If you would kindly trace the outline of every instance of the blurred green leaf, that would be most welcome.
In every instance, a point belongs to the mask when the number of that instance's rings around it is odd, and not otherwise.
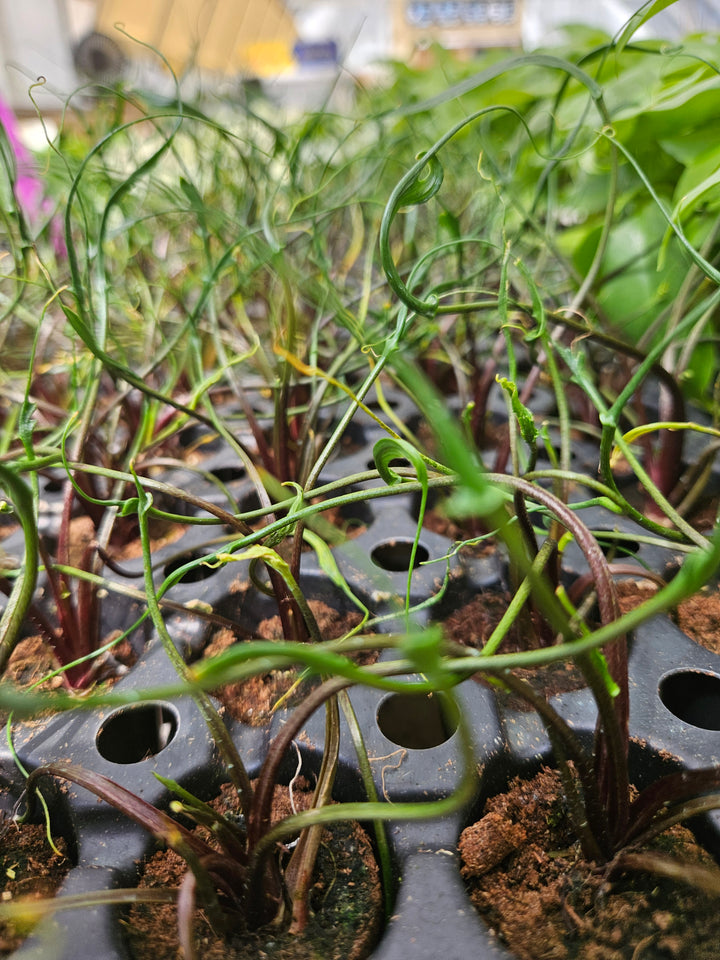
[[[632,37],[642,25],[658,13],[669,6],[676,2],[676,0],[648,0],[629,20],[622,31],[616,43],[616,50],[619,55]]]

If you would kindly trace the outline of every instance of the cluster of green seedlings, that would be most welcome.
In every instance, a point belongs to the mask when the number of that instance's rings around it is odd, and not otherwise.
[[[0,482],[24,533],[24,560],[4,578],[7,601],[0,622],[0,667],[4,671],[29,618],[53,645],[65,688],[52,694],[3,685],[0,702],[15,715],[122,704],[126,695],[96,683],[96,659],[149,618],[178,672],[177,690],[196,699],[237,793],[244,824],[233,824],[168,780],[182,810],[213,833],[215,847],[105,777],[57,761],[28,777],[28,796],[45,775],[75,781],[121,809],[184,856],[193,881],[177,912],[186,956],[193,957],[192,920],[197,902],[221,929],[263,926],[283,914],[302,930],[321,825],[350,818],[374,822],[388,910],[393,883],[384,822],[442,816],[467,804],[477,789],[469,719],[458,712],[465,771],[457,791],[442,801],[390,805],[379,801],[347,691],[354,684],[400,692],[452,693],[459,683],[479,674],[525,698],[546,725],[580,845],[590,860],[619,864],[625,852],[679,820],[720,805],[720,770],[666,776],[631,801],[628,765],[627,633],[701,588],[720,562],[720,539],[700,533],[690,520],[712,465],[713,445],[682,472],[683,439],[690,430],[718,438],[714,382],[717,364],[717,145],[703,134],[720,98],[720,74],[708,39],[677,46],[632,41],[650,5],[614,41],[590,44],[577,37],[562,51],[504,58],[493,52],[479,71],[436,54],[449,83],[418,98],[431,77],[397,64],[394,84],[384,91],[362,91],[356,118],[319,111],[282,129],[259,102],[239,118],[182,101],[157,104],[124,89],[109,90],[85,128],[69,114],[46,159],[49,208],[33,223],[16,200],[17,174],[8,143],[2,144],[9,199],[2,210],[10,265],[2,279],[2,324],[8,360],[0,380]],[[515,580],[508,611],[483,650],[471,650],[414,626],[409,565],[404,631],[374,637],[372,613],[356,598],[361,622],[339,640],[324,639],[300,586],[302,550],[309,545],[330,577],[351,597],[328,548],[344,536],[322,514],[374,496],[418,495],[417,548],[430,491],[449,494],[447,510],[498,543]],[[165,622],[168,590],[201,563],[223,565],[241,560],[263,567],[282,622],[282,641],[249,640],[191,668],[179,656]],[[254,786],[208,690],[297,665],[320,678],[274,742]],[[592,503],[637,521],[641,539],[688,554],[679,574],[636,609],[620,617],[612,565],[580,515]],[[223,506],[163,481],[165,467],[204,470],[184,459],[181,431],[196,425],[222,438],[254,485],[258,507],[245,512],[218,480]],[[272,826],[269,809],[280,762],[308,718],[321,707],[327,716],[324,758],[311,809]],[[564,660],[577,664],[597,704],[598,726],[592,753],[517,670]],[[359,410],[374,418],[388,434],[374,446],[375,468],[326,483],[321,477]],[[152,546],[153,523],[208,526],[208,550],[156,583]],[[341,708],[352,728],[368,801],[329,805],[337,765]],[[100,591],[121,591],[144,604],[137,622],[107,645],[99,635]],[[406,391],[434,431],[432,441],[414,434],[382,399],[384,382]],[[37,532],[42,479],[62,477],[63,506],[53,543]],[[563,549],[571,539],[582,549],[590,574],[571,602],[559,586]],[[144,562],[143,589],[125,584],[114,550],[139,536]],[[537,631],[519,653],[497,653],[515,618],[529,608]],[[573,430],[597,444],[597,476],[572,471]],[[492,390],[507,398],[507,431],[489,446]],[[276,845],[303,830],[290,871],[292,890],[279,872]],[[656,851],[624,860],[629,867],[673,875],[674,865]],[[79,559],[73,551],[73,520],[81,510],[94,531]],[[647,416],[641,390],[653,378],[664,398],[656,419]],[[718,893],[720,873],[697,865],[685,878]],[[352,656],[382,643],[397,655],[364,667]],[[532,412],[539,386],[553,394],[551,424]],[[51,616],[36,603],[35,587],[42,568],[54,605]],[[633,488],[618,483],[615,466],[621,455],[636,481]],[[64,246],[51,246],[55,218],[64,220]],[[704,410],[702,424],[687,419],[687,398]],[[584,503],[568,503],[573,484],[590,492]],[[461,411],[451,414],[442,389],[458,394]],[[365,403],[375,388],[379,414]]]

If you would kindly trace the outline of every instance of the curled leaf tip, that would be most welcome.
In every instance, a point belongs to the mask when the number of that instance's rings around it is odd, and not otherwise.
[[[422,166],[416,165],[407,182],[401,191],[398,200],[398,207],[422,204],[428,201],[439,191],[444,179],[444,169],[438,157],[434,154],[429,155],[421,153],[416,156],[417,162],[424,161]]]

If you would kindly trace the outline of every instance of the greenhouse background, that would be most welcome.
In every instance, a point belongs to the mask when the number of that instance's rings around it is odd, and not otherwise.
[[[536,48],[559,40],[563,25],[578,21],[612,34],[618,30],[636,8],[626,0],[580,5],[568,0],[298,0],[176,0],[149,4],[136,0],[34,0],[21,4],[5,0],[0,6],[2,69],[0,73],[0,95],[20,114],[59,109],[67,96],[89,78],[107,80],[122,72],[162,90],[168,72],[142,43],[161,52],[176,73],[200,75],[204,84],[258,79],[280,100],[311,106],[337,75],[344,74],[367,81],[376,78],[379,64],[389,59],[422,60],[424,50],[434,41],[465,56],[489,46]],[[674,38],[720,27],[719,0],[680,0],[654,17],[638,35]],[[42,76],[43,83],[30,88]]]

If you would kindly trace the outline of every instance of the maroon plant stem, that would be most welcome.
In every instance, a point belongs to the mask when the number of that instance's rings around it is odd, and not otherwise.
[[[176,836],[191,850],[199,856],[217,853],[209,845],[166,814],[140,797],[106,777],[102,775],[71,763],[56,761],[39,767],[32,771],[27,779],[26,786],[29,806],[34,802],[36,784],[44,775],[64,779],[83,787],[104,800],[154,835],[167,840]]]
[[[620,615],[614,583],[610,574],[607,562],[602,550],[590,531],[573,510],[552,493],[522,478],[504,474],[487,473],[486,480],[490,483],[511,487],[521,492],[524,496],[539,502],[555,515],[560,522],[573,534],[588,563],[596,585],[600,615],[603,623],[610,623]],[[607,648],[608,650],[618,645],[617,643]]]
[[[608,821],[593,774],[592,766],[574,732],[542,696],[536,692],[530,683],[514,675],[509,670],[498,674],[499,680],[533,707],[543,721],[553,746],[574,827],[587,857],[593,860],[600,860],[612,854],[608,842]],[[582,788],[583,800],[579,801],[566,761],[573,763]]]
[[[244,391],[236,386],[235,393],[239,400],[257,448],[259,456],[265,468],[269,473],[274,474],[275,470],[275,459],[271,448],[267,441],[264,431],[260,425],[250,404]]]
[[[290,934],[298,934],[306,928],[310,918],[309,898],[313,876],[323,832],[323,825],[317,824],[303,830],[285,872],[285,883],[290,895],[292,918]],[[325,741],[321,768],[313,799],[313,807],[321,807],[330,802],[336,774],[340,743],[339,709],[336,696],[326,703]]]
[[[48,638],[59,662],[64,665],[75,659],[73,638],[78,635],[78,624],[69,580],[65,575],[54,569],[53,563],[41,538],[39,544],[39,553],[47,573],[50,590],[54,601],[58,625],[55,629],[48,624],[49,631]],[[76,671],[63,671],[62,676],[65,683],[73,687],[76,676],[70,676]]]
[[[536,647],[551,644],[553,640],[552,627],[540,613],[534,598],[530,596],[526,607],[521,612],[520,617],[527,616],[527,627],[528,635],[534,639],[527,645]],[[513,506],[529,558],[534,561],[538,553],[537,541],[523,493],[519,490],[515,490],[513,494]],[[510,575],[512,581],[518,572],[511,569]],[[556,586],[556,581],[552,584]]]
[[[273,452],[275,467],[275,476],[282,483],[295,479],[290,468],[289,451],[290,437],[286,411],[289,405],[289,389],[284,383],[280,388],[276,399],[273,436]]]
[[[486,363],[481,376],[475,382],[473,392],[473,407],[471,419],[471,433],[475,442],[480,449],[484,446],[486,430],[487,406],[490,391],[494,383],[498,366],[495,358],[490,358]],[[498,470],[503,469],[496,466]]]
[[[287,753],[293,740],[314,712],[329,698],[341,690],[353,685],[353,681],[343,677],[336,677],[325,681],[308,695],[302,703],[290,716],[280,732],[271,743],[256,784],[252,807],[248,821],[248,847],[251,852],[261,837],[266,833],[270,826],[270,814],[273,792],[280,764]]]
[[[628,822],[629,784],[627,764],[628,748],[629,701],[626,640],[622,638],[603,649],[609,672],[620,692],[612,698],[590,655],[578,659],[578,663],[590,686],[597,702],[599,715],[595,754],[597,775],[601,791],[611,809],[612,820],[622,832]],[[568,530],[572,532],[587,561],[595,581],[601,621],[604,625],[615,620],[620,613],[615,586],[602,550],[586,526],[569,507],[553,494],[521,478],[507,475],[487,474],[488,482],[509,486],[547,507]]]
[[[268,856],[256,857],[254,853],[257,844],[271,826],[271,806],[280,763],[287,753],[292,741],[313,713],[329,698],[352,684],[352,680],[336,677],[324,682],[310,694],[294,712],[280,733],[271,744],[259,775],[247,824],[248,850],[250,862],[247,897],[247,908],[248,924],[258,926],[271,920],[279,905],[282,894],[282,885],[276,860]]]
[[[290,642],[294,641],[303,642],[310,638],[301,612],[281,574],[268,565],[267,572],[276,600],[284,638]]]
[[[685,770],[665,776],[644,789],[631,805],[629,825],[627,831],[620,841],[620,845],[624,846],[636,841],[640,836],[644,840],[647,832],[655,822],[663,823],[668,816],[672,816],[674,805],[681,805],[697,799],[696,795],[720,788],[720,767],[692,770]]]
[[[663,495],[669,498],[679,482],[682,471],[683,459],[684,430],[663,430],[660,449],[657,459],[654,481]],[[668,420],[682,422],[686,420],[685,400],[675,380],[671,378],[662,382],[659,410],[659,421]]]

